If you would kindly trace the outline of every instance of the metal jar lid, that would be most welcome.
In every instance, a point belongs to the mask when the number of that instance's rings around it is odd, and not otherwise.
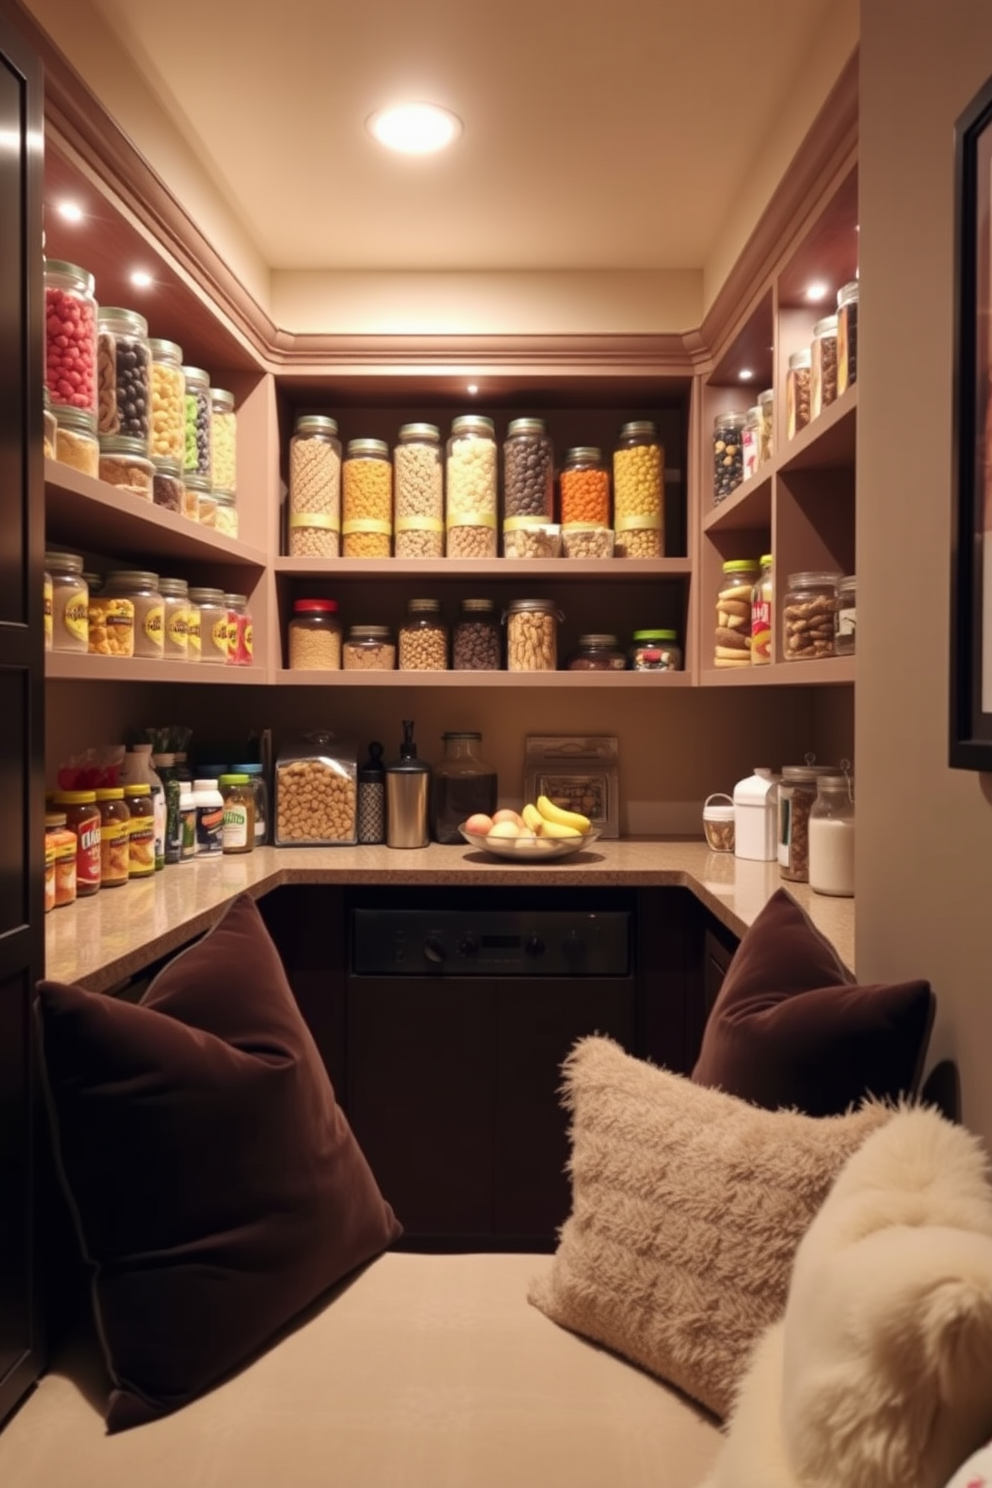
[[[384,441],[372,438],[357,438],[349,441],[347,447],[347,454],[349,458],[362,458],[367,457],[388,460],[390,455],[389,445]]]
[[[531,417],[523,417],[512,420],[509,424],[507,432],[508,437],[531,436],[543,436],[546,431],[546,425],[543,419]]]
[[[299,415],[296,421],[294,431],[295,435],[321,435],[337,437],[338,433],[338,425],[335,419],[324,415]]]
[[[424,422],[412,422],[401,426],[398,433],[399,442],[404,442],[421,440],[433,442],[438,442],[440,438],[440,431],[438,427],[432,424]]]

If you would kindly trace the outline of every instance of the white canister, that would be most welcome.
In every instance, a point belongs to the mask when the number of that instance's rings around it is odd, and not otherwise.
[[[733,795],[735,827],[735,857],[759,861],[775,861],[777,857],[777,786],[779,778],[769,767],[755,767],[753,774],[735,785]]]

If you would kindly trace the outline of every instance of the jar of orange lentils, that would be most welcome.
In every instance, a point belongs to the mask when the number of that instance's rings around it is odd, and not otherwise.
[[[561,524],[581,523],[605,527],[610,526],[610,477],[599,448],[586,446],[568,449],[560,477]]]

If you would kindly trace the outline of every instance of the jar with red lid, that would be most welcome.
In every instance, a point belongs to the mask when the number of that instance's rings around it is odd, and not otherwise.
[[[101,815],[94,790],[68,790],[56,792],[52,805],[65,813],[66,827],[76,834],[76,880],[77,896],[82,897],[94,895],[100,890],[102,876],[101,853]]]
[[[317,670],[339,670],[342,664],[342,630],[338,614],[338,603],[332,599],[303,598],[294,601],[293,614],[288,626],[288,661],[290,669]]]
[[[45,385],[49,392],[52,408],[57,414],[60,409],[81,410],[96,420],[98,412],[97,379],[97,305],[94,292],[95,282],[91,273],[71,263],[49,258],[44,268],[46,331],[45,356]]]

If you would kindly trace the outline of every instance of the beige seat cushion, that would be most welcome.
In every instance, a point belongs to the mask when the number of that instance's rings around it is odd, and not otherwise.
[[[94,1376],[94,1352],[59,1362],[0,1435],[0,1483],[25,1488],[176,1488],[181,1483],[203,1488],[422,1488],[648,1488],[697,1483],[715,1460],[721,1438],[704,1413],[638,1369],[554,1325],[526,1301],[528,1283],[552,1264],[547,1256],[496,1254],[434,1255],[387,1253],[247,1369],[168,1418],[108,1438],[102,1417],[108,1380]]]

